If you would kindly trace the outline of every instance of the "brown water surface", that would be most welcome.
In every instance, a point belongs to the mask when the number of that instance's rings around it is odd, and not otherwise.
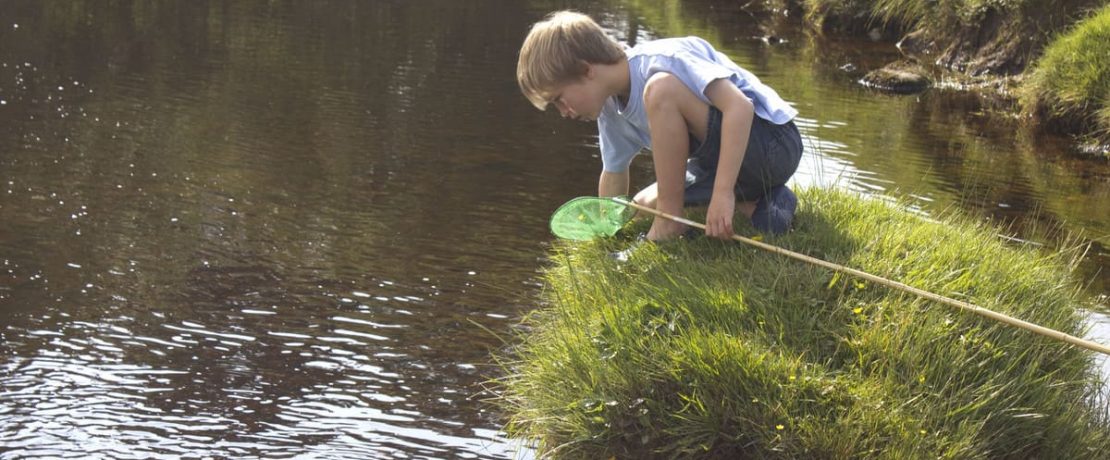
[[[629,43],[662,35],[703,35],[796,104],[809,149],[795,184],[825,184],[905,198],[925,213],[953,207],[1001,221],[1022,238],[1034,224],[1084,233],[1095,245],[1083,268],[1095,297],[1107,291],[1110,166],[1069,154],[1066,140],[1024,134],[985,114],[976,98],[943,89],[905,98],[880,95],[854,84],[860,71],[894,54],[890,44],[818,41],[791,22],[697,1],[593,3],[423,0],[403,2],[132,2],[17,1],[0,3],[0,452],[0,457],[350,457],[507,458],[530,455],[498,432],[502,420],[483,399],[482,382],[499,374],[490,356],[526,312],[536,307],[550,212],[562,202],[596,189],[596,128],[535,111],[519,94],[514,77],[517,47],[530,24],[555,7],[576,6],[597,16],[610,31]],[[634,170],[638,184],[650,177],[650,162],[640,160]],[[770,30],[787,41],[759,39]]]

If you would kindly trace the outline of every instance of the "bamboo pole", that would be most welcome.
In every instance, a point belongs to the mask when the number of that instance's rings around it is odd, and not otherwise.
[[[1108,355],[1110,355],[1110,347],[1025,321],[972,304],[940,295],[858,270],[833,263],[734,234],[731,239],[775,253],[851,275],[882,285],[913,294],[930,300],[956,307],[969,312],[1045,336]],[[685,218],[676,216],[620,198],[609,198],[615,202],[667,219],[704,230],[706,225]]]

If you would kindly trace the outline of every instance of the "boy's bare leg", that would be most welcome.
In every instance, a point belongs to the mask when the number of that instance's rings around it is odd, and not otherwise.
[[[652,184],[639,191],[634,198],[634,202],[646,207],[655,208],[658,193],[657,184]],[[756,205],[756,201],[736,201],[736,210],[745,216],[750,218],[754,212]],[[646,216],[644,212],[637,212],[636,218]]]
[[[668,149],[661,149],[657,147],[654,153],[654,167],[657,181],[656,185],[655,208],[663,212],[673,215],[682,215],[685,189],[684,184],[686,153],[688,142],[685,131],[677,132],[670,130],[663,131],[656,135],[653,128],[653,137],[657,138],[665,136],[673,139],[666,142],[673,145]],[[686,225],[656,216],[648,233],[648,239],[655,241],[675,237],[683,233],[686,229]]]
[[[654,203],[657,210],[673,215],[682,215],[685,189],[685,167],[689,152],[690,115],[708,113],[708,105],[701,101],[673,75],[661,73],[652,77],[645,86],[644,99],[652,142],[653,158],[656,180]],[[683,224],[656,217],[647,235],[648,239],[654,241],[672,238],[682,234],[687,227]],[[705,129],[703,125],[699,137],[704,138]],[[651,202],[649,193],[642,198]],[[702,120],[700,124],[705,125],[708,121]]]
[[[652,184],[638,192],[634,197],[634,201],[638,204],[647,207],[655,208],[657,197],[657,184]],[[736,201],[736,212],[740,213],[750,219],[755,210],[757,202],[753,201]],[[636,217],[645,217],[648,215],[642,211],[638,211]]]
[[[641,190],[634,196],[633,201],[636,203],[649,208],[655,208],[657,195],[657,184],[654,183]],[[636,211],[635,218],[647,217],[650,215],[645,212],[638,210]]]
[[[672,215],[681,216],[684,202],[686,161],[689,154],[689,135],[693,134],[698,139],[705,139],[707,133],[709,106],[695,95],[680,81],[672,75],[660,73],[652,77],[646,85],[644,98],[652,140],[654,163],[657,183],[637,193],[635,201],[646,206],[650,206]],[[653,241],[675,237],[685,231],[685,225],[656,217],[647,236]],[[736,211],[750,218],[755,209],[755,202],[736,202]]]

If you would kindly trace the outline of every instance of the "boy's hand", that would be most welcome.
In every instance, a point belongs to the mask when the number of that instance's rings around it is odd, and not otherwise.
[[[714,193],[712,197],[708,208],[706,220],[706,234],[710,237],[725,240],[731,239],[733,232],[732,224],[735,207],[735,195],[729,191],[729,193]]]

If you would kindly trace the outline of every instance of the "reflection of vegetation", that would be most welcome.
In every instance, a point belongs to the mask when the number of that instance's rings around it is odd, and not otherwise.
[[[301,389],[327,385],[332,376],[301,372],[300,365],[313,357],[282,354],[283,348],[263,338],[273,330],[326,334],[327,317],[318,316],[337,302],[331,295],[382,278],[430,276],[437,270],[475,269],[484,251],[504,250],[503,263],[531,266],[535,257],[504,241],[505,250],[474,242],[475,250],[419,265],[418,258],[443,247],[421,248],[413,230],[425,235],[451,226],[451,238],[437,238],[446,247],[467,236],[505,234],[505,220],[457,217],[490,196],[490,182],[474,178],[500,173],[494,160],[463,165],[458,150],[494,146],[514,113],[530,113],[523,100],[496,96],[513,94],[512,77],[486,78],[515,52],[521,32],[512,21],[489,24],[486,6],[446,1],[415,5],[391,2],[261,2],[8,2],[0,35],[0,62],[30,63],[38,70],[23,99],[5,105],[0,145],[0,178],[20,184],[18,192],[66,202],[59,212],[43,213],[43,202],[17,195],[4,197],[0,233],[30,234],[26,257],[4,254],[15,262],[53,266],[77,260],[85,273],[96,274],[97,299],[80,298],[64,318],[99,323],[125,298],[135,334],[164,339],[163,323],[190,321],[261,338],[227,353],[207,347],[198,361],[192,347],[160,358],[142,352],[127,358],[189,370],[205,381],[183,384],[173,401],[224,399],[232,376],[264,379],[269,397],[300,395]],[[52,306],[81,275],[50,272],[50,289],[19,298],[27,304]],[[240,308],[281,311],[276,321],[237,313]],[[281,407],[253,402],[257,415],[233,414],[263,420]],[[468,312],[455,311],[430,320],[454,324]],[[203,409],[222,413],[240,405],[217,402]],[[454,333],[458,326],[425,325],[436,334]],[[41,144],[25,145],[19,140],[28,132],[42,137]],[[500,11],[514,18],[522,15],[512,1]],[[89,216],[69,220],[70,211],[84,205]],[[0,73],[6,86],[14,71],[7,66]],[[469,293],[468,301],[494,305]],[[71,116],[59,117],[63,104]],[[514,105],[501,111],[501,100]]]
[[[705,19],[695,19],[695,13],[685,6],[688,2],[681,0],[666,0],[662,1],[640,0],[631,0],[627,3],[632,10],[631,14],[641,17],[660,37],[687,35],[697,35],[713,43],[720,43],[719,29],[707,25]]]
[[[705,457],[710,458],[856,458],[877,455],[894,458],[1011,458],[1042,457],[1083,458],[1110,448],[1110,428],[1105,407],[1091,407],[1086,399],[1098,384],[1089,373],[1087,352],[1044,337],[979,318],[762,251],[705,240],[638,247],[627,262],[619,263],[606,256],[628,241],[610,240],[559,247],[552,257],[556,265],[547,275],[549,308],[534,315],[515,360],[509,363],[502,402],[513,416],[510,432],[537,441],[542,452],[569,458]],[[1081,328],[1080,295],[1069,275],[1080,251],[1042,254],[1009,247],[995,237],[996,229],[949,216],[931,222],[879,202],[825,189],[803,192],[796,231],[775,243],[939,293],[953,293],[983,306],[1074,334]]]
[[[726,45],[755,38],[767,38],[772,39],[790,18],[788,0],[767,0],[748,2],[722,2],[718,0],[670,0],[660,1],[626,0],[624,3],[631,9],[631,13],[651,25],[651,30],[660,36],[696,35],[716,44]]]
[[[1039,107],[1057,117],[1086,120],[1105,141],[1110,141],[1110,51],[1110,5],[1104,7],[1094,16],[1078,24],[1070,31],[1053,42],[1045,51],[1025,85],[1024,104],[1030,108]]]
[[[483,27],[482,8],[439,1],[444,13],[428,15],[421,8],[393,3],[327,2],[294,3],[250,2],[124,2],[105,7],[91,2],[42,2],[18,7],[19,40],[7,40],[14,32],[4,29],[5,62],[33,61],[44,75],[69,76],[96,91],[78,100],[88,118],[40,119],[49,132],[64,132],[81,155],[70,155],[65,163],[72,173],[65,184],[84,189],[97,208],[143,222],[168,222],[180,197],[216,205],[203,207],[207,215],[177,216],[190,222],[215,221],[241,232],[244,238],[259,238],[268,215],[247,212],[233,218],[225,212],[228,198],[278,204],[272,211],[303,225],[284,228],[308,233],[265,236],[290,241],[319,241],[335,248],[365,248],[381,236],[388,219],[370,216],[363,204],[389,194],[393,206],[374,208],[406,213],[405,225],[437,228],[440,208],[465,207],[471,194],[451,193],[423,201],[426,194],[439,194],[444,180],[423,164],[454,161],[446,148],[413,149],[419,145],[457,145],[460,139],[497,139],[503,132],[502,114],[483,106],[475,110],[474,98],[490,103],[489,94],[511,94],[501,81],[470,76],[496,56],[509,56],[518,44],[519,31],[508,27]],[[297,243],[285,250],[307,252],[288,256],[304,265],[356,265],[361,252],[337,249],[331,255]],[[142,189],[159,207],[92,191],[122,170],[127,191]],[[344,228],[350,216],[365,216],[366,228],[340,233],[312,229]],[[300,198],[321,202],[334,213],[294,203]],[[469,92],[453,90],[457,78],[469,78]],[[49,171],[27,170],[25,178],[29,183]],[[497,224],[473,221],[473,233]],[[444,107],[458,107],[475,113],[450,113]],[[479,188],[484,184],[467,181],[458,185]],[[449,122],[451,129],[433,129]]]

